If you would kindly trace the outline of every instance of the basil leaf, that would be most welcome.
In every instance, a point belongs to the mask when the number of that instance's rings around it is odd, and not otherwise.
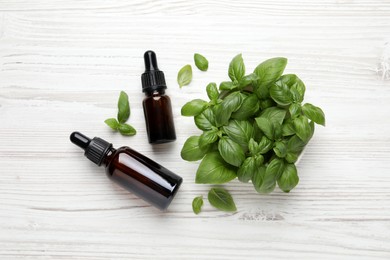
[[[302,110],[305,116],[316,123],[321,125],[325,126],[325,117],[324,113],[321,108],[315,106],[309,103],[307,103],[303,105]]]
[[[268,118],[262,117],[258,117],[254,119],[256,120],[257,125],[264,134],[270,139],[274,139],[274,124]]]
[[[259,117],[263,117],[269,119],[274,125],[277,124],[282,124],[286,114],[286,111],[283,109],[276,107],[271,107],[262,111],[262,112]]]
[[[259,108],[259,101],[256,95],[252,94],[244,98],[242,104],[238,110],[231,115],[231,117],[240,120],[244,120],[249,118],[258,112]]]
[[[276,58],[268,59],[257,66],[254,71],[258,78],[258,87],[261,86],[268,86],[274,82],[282,75],[285,68],[287,64],[287,58],[278,57]]]
[[[206,91],[208,96],[210,100],[215,101],[218,99],[219,95],[218,89],[217,88],[216,83],[212,82],[213,83],[209,83],[206,87]]]
[[[199,214],[201,211],[201,209],[203,205],[203,198],[202,196],[198,196],[193,199],[192,206],[193,211],[195,214]]]
[[[117,116],[119,123],[125,123],[128,119],[130,115],[130,107],[128,99],[128,95],[123,91],[121,91],[120,94],[118,102],[118,112]]]
[[[251,155],[255,155],[259,153],[260,152],[259,145],[252,137],[249,141],[248,145],[249,151]]]
[[[123,135],[128,136],[132,136],[136,134],[136,130],[130,125],[126,124],[120,124],[118,128],[119,132]]]
[[[237,174],[238,180],[245,183],[252,179],[252,175],[253,175],[256,168],[256,165],[255,160],[253,157],[249,157],[245,159],[245,160],[239,168]]]
[[[260,192],[263,193],[269,193],[273,191],[276,185],[276,181],[282,174],[284,170],[285,164],[283,160],[284,159],[274,158],[269,164],[266,169],[262,185],[260,188]]]
[[[242,79],[245,74],[245,67],[244,62],[242,56],[242,54],[237,54],[232,60],[229,65],[228,75],[233,82],[238,82]]]
[[[211,108],[209,108],[211,107],[207,108],[200,114],[194,117],[194,121],[196,125],[199,129],[204,131],[211,130],[212,128],[215,124],[215,116]]]
[[[228,182],[236,178],[236,168],[226,163],[223,159],[218,152],[212,152],[207,154],[206,154],[200,164],[196,174],[195,182],[199,184],[199,183],[206,184],[220,184]]]
[[[298,102],[298,103],[302,102],[304,97],[305,91],[305,86],[303,82],[294,74],[287,74],[282,76],[281,76],[275,84],[284,85],[288,86],[289,91],[290,89],[291,96],[294,102]]]
[[[241,146],[229,138],[227,137],[222,137],[219,141],[218,145],[218,149],[220,154],[225,161],[230,164],[237,167],[241,165],[245,159],[245,154]]]
[[[288,152],[285,158],[285,160],[289,163],[295,163],[298,159],[298,154],[290,152]]]
[[[306,144],[305,142],[300,139],[297,135],[294,135],[288,140],[287,145],[287,149],[290,154],[290,152],[295,153],[300,153],[304,148]]]
[[[234,92],[229,95],[219,104],[215,106],[214,105],[216,127],[217,126],[218,127],[227,124],[231,116],[231,114],[239,109],[241,105],[243,100],[242,95],[238,92]]]
[[[266,168],[265,166],[261,166],[261,167],[256,169],[256,170],[252,176],[252,183],[255,189],[258,193],[264,193],[262,189],[261,188],[263,183],[264,175],[265,177]]]
[[[194,116],[198,115],[204,111],[207,108],[208,104],[206,101],[199,99],[195,99],[191,101],[186,103],[182,108],[181,111],[181,115],[184,116]]]
[[[189,84],[192,80],[192,69],[191,65],[188,64],[183,67],[182,67],[178,73],[177,80],[178,83],[180,88]]]
[[[282,126],[282,135],[285,136],[290,136],[295,134],[295,131],[292,120],[289,119],[285,121]]]
[[[222,188],[211,188],[208,194],[208,199],[211,205],[216,208],[223,211],[229,212],[233,212],[237,211],[237,210],[236,206],[232,197],[227,190],[226,190]]]
[[[259,154],[255,155],[254,158],[256,167],[260,167],[262,166],[264,162],[264,158],[263,155]]]
[[[205,150],[200,149],[199,144],[199,136],[190,136],[185,142],[182,148],[181,153],[181,158],[187,161],[197,161],[203,158],[206,152]]]
[[[270,139],[265,136],[263,136],[260,141],[258,145],[258,153],[263,154],[264,154],[271,150],[273,146],[273,141],[270,140]]]
[[[253,91],[257,96],[259,99],[264,100],[269,98],[270,97],[269,90],[268,86],[261,83],[260,79],[258,77],[252,81]],[[261,104],[260,107],[262,107]]]
[[[253,134],[253,128],[252,124],[248,121],[247,121],[230,120],[228,124],[228,125],[223,127],[224,132],[235,142],[239,144],[245,149],[248,147],[248,143],[251,138],[252,138]]]
[[[287,147],[285,143],[281,142],[277,142],[276,141],[275,146],[273,149],[275,153],[279,158],[283,158],[286,157],[287,153]]]
[[[223,81],[225,82],[221,82],[219,86],[219,89],[222,90],[232,90],[236,88],[236,86],[232,83],[234,82],[227,81]]]
[[[301,114],[302,108],[301,110],[301,105],[296,103],[292,103],[289,107],[289,112],[291,117],[294,118]]]
[[[310,139],[311,135],[311,131],[312,131],[308,121],[307,117],[303,116],[299,116],[293,120],[294,128],[297,136],[305,142],[306,142]]]
[[[295,165],[293,164],[286,164],[284,168],[284,170],[282,174],[277,181],[278,183],[279,188],[285,192],[289,192],[298,184],[299,180],[299,178],[297,174],[297,170]]]
[[[241,89],[242,89],[248,86],[251,86],[253,81],[257,79],[257,76],[253,73],[250,74],[245,76],[240,79],[239,84],[238,84]]]
[[[207,71],[209,63],[207,59],[203,56],[201,54],[195,53],[194,56],[194,61],[197,68],[202,71]]]
[[[119,126],[119,122],[114,118],[110,118],[108,119],[107,119],[104,121],[108,126],[114,130],[118,130]]]
[[[291,104],[293,100],[292,95],[288,86],[287,85],[282,83],[280,85],[280,81],[278,81],[270,87],[270,95],[273,100],[278,104],[284,106]]]
[[[272,99],[268,98],[267,99],[261,100],[260,101],[260,108],[261,110],[265,110],[266,109],[277,105]]]
[[[219,137],[217,133],[218,133],[218,129],[216,128],[211,130],[203,132],[203,133],[199,138],[199,147],[204,150],[207,149],[208,145],[213,143],[217,141]]]

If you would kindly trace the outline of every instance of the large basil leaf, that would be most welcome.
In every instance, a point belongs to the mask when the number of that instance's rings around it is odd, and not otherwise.
[[[246,149],[248,145],[249,140],[252,138],[253,134],[253,128],[252,124],[245,120],[245,121],[234,120],[230,120],[227,126],[224,126],[223,129],[228,136],[235,142],[239,144]]]
[[[299,180],[296,167],[294,164],[286,164],[284,168],[283,172],[277,181],[279,188],[285,192],[289,192],[298,184]]]
[[[240,145],[234,142],[234,141],[227,137],[222,137],[219,141],[218,145],[218,149],[220,153],[220,154],[225,161],[230,164],[237,167],[241,165],[245,159],[245,155],[244,151]]]
[[[302,110],[305,116],[316,123],[321,125],[325,126],[325,117],[324,113],[321,108],[315,106],[309,103],[307,103],[303,105]]]
[[[188,138],[184,144],[181,151],[181,158],[187,161],[196,161],[202,159],[207,151],[200,149],[199,144],[199,136],[192,136]]]
[[[182,108],[181,111],[181,115],[184,116],[194,116],[198,115],[204,111],[207,108],[208,104],[207,102],[201,99],[195,99],[191,101],[186,103]]]
[[[233,212],[237,211],[237,210],[236,206],[232,197],[228,191],[222,188],[211,188],[208,194],[208,199],[211,205],[216,208],[223,211],[229,212]]]
[[[204,131],[211,130],[212,128],[215,124],[215,116],[211,108],[209,108],[211,107],[207,108],[200,114],[194,117],[194,121],[197,127],[202,130]]]
[[[255,94],[251,94],[244,98],[242,104],[238,110],[231,115],[231,117],[240,120],[244,120],[249,118],[258,112],[259,108],[259,101],[256,95]]]
[[[247,182],[252,179],[252,177],[256,169],[256,163],[254,157],[247,157],[243,163],[239,168],[237,174],[239,181],[243,182]]]
[[[225,162],[218,152],[211,152],[206,155],[201,162],[197,171],[195,181],[196,183],[209,184],[220,184],[228,182],[236,178],[236,174],[237,168],[234,167]]]
[[[259,117],[263,117],[268,119],[274,124],[282,124],[286,114],[286,110],[281,108],[275,107],[271,107],[262,111],[262,112]]]
[[[282,75],[285,68],[287,64],[287,58],[278,57],[276,58],[268,59],[257,66],[254,71],[258,78],[258,87],[261,86],[268,86],[274,82]]]

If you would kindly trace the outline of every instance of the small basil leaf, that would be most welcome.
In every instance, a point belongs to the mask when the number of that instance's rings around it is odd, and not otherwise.
[[[214,106],[215,118],[216,126],[219,127],[227,124],[231,116],[231,114],[239,109],[241,105],[243,100],[242,95],[238,92],[234,92],[229,95],[219,104]]]
[[[297,170],[295,165],[293,164],[286,164],[284,168],[283,172],[281,175],[277,180],[279,188],[285,192],[289,192],[298,184],[299,180],[299,178],[297,174]]]
[[[204,131],[211,130],[212,128],[215,124],[215,116],[211,108],[209,108],[211,107],[207,108],[200,114],[194,117],[194,121],[196,125],[199,129]]]
[[[107,119],[104,121],[108,126],[114,130],[118,130],[119,126],[119,122],[114,118],[110,118],[108,119]]]
[[[287,64],[287,58],[278,57],[276,58],[268,59],[257,66],[254,71],[258,78],[258,87],[263,86],[268,86],[274,82],[282,75],[285,68]]]
[[[260,101],[260,109],[262,110],[266,110],[264,109],[270,108],[274,106],[276,106],[276,104],[272,99],[268,98],[267,99],[261,100]]]
[[[295,163],[298,159],[298,154],[292,152],[288,152],[285,158],[285,160],[289,163]]]
[[[227,81],[223,81],[225,82],[221,82],[219,86],[219,89],[222,90],[232,90],[236,88],[236,86],[232,83],[234,82]]]
[[[216,128],[211,130],[203,132],[203,133],[199,138],[199,147],[203,150],[207,149],[208,145],[213,143],[217,141],[219,137],[217,133],[218,133],[218,128],[217,130]]]
[[[182,148],[181,153],[181,158],[187,161],[197,161],[203,158],[206,152],[199,147],[199,136],[190,136],[185,142]]]
[[[258,154],[260,152],[259,145],[253,138],[251,138],[248,144],[249,151],[252,156]]]
[[[201,209],[203,205],[203,198],[202,196],[198,196],[193,199],[192,206],[193,211],[195,214],[199,214],[201,211]]]
[[[282,174],[284,170],[285,164],[283,160],[284,159],[274,158],[269,164],[266,169],[265,175],[264,176],[262,185],[260,188],[260,192],[265,193],[269,193],[273,191],[276,185],[276,182],[278,179]]]
[[[181,111],[181,115],[184,116],[194,116],[198,115],[204,111],[207,108],[208,104],[207,102],[201,99],[195,99],[191,101],[186,103],[182,108]]]
[[[259,117],[255,118],[257,125],[264,134],[270,139],[274,139],[274,126],[271,121],[267,118],[263,117]]]
[[[292,95],[289,88],[286,84],[277,84],[280,82],[278,81],[270,87],[270,95],[275,102],[280,105],[285,106],[291,104],[293,100]]]
[[[260,115],[260,116],[268,119],[274,124],[282,124],[286,114],[286,110],[276,107],[271,107],[262,111],[262,112]]]
[[[276,155],[280,158],[284,158],[287,154],[287,147],[285,143],[281,142],[277,142],[276,141],[275,146],[273,149]]]
[[[206,90],[208,96],[210,100],[215,101],[218,99],[219,93],[217,88],[216,83],[212,82],[207,85]]]
[[[290,154],[290,152],[295,153],[299,153],[304,149],[305,145],[306,145],[304,141],[303,141],[296,135],[294,135],[288,140],[287,145],[287,149]]]
[[[259,108],[259,101],[256,95],[252,94],[244,98],[242,104],[238,110],[231,115],[231,117],[240,120],[245,120],[249,118],[258,112]]]
[[[229,212],[233,212],[237,211],[237,210],[236,206],[232,197],[227,190],[226,190],[222,188],[211,188],[208,194],[208,199],[211,205],[216,208],[223,211]]]
[[[289,112],[291,117],[294,118],[301,114],[302,108],[301,110],[301,105],[296,103],[292,103],[289,107]]]
[[[222,137],[219,141],[218,145],[218,149],[220,154],[225,161],[230,164],[237,167],[241,165],[245,159],[245,155],[244,151],[240,145],[234,142],[234,141],[227,137]]]
[[[266,167],[264,166],[260,166],[262,167],[257,168],[252,177],[252,183],[255,189],[258,193],[264,193],[262,189],[261,188],[263,183],[264,175],[265,177]]]
[[[239,54],[233,58],[229,65],[228,75],[233,82],[238,82],[242,79],[245,74],[245,67],[244,62],[242,56],[242,54]]]
[[[299,116],[293,120],[294,128],[297,136],[305,142],[306,142],[310,139],[311,135],[311,131],[312,131],[308,121],[307,117],[303,116]]]
[[[196,174],[195,182],[199,184],[199,183],[206,184],[220,184],[228,182],[236,178],[236,168],[226,163],[223,159],[218,152],[212,152],[205,155],[200,164]]]
[[[290,120],[287,120],[283,123],[282,128],[282,135],[285,136],[290,136],[295,134],[295,130],[293,124],[294,123]]]
[[[273,146],[273,142],[268,138],[265,136],[263,136],[260,141],[258,145],[258,153],[263,154],[264,154],[271,150]]]
[[[192,69],[191,65],[188,64],[183,67],[182,67],[178,73],[177,80],[178,83],[180,88],[189,84],[192,80]]]
[[[136,134],[136,130],[130,125],[126,124],[120,124],[118,128],[119,132],[123,135],[128,136],[132,136]]]
[[[260,154],[258,154],[254,156],[255,163],[256,167],[260,167],[262,166],[264,162],[264,157]]]
[[[203,56],[201,54],[195,53],[194,56],[194,61],[197,68],[202,71],[207,71],[209,63],[207,59]]]
[[[298,102],[298,103],[302,102],[304,97],[305,91],[305,86],[303,82],[294,74],[287,74],[282,76],[281,76],[275,84],[286,85],[287,85],[290,91],[293,101]]]
[[[309,103],[307,103],[303,105],[302,110],[305,116],[316,123],[321,125],[325,126],[325,117],[324,113],[321,108],[315,106]]]
[[[242,89],[248,86],[251,86],[253,81],[257,79],[257,76],[253,73],[250,74],[243,77],[242,78],[239,82],[238,86]]]
[[[230,120],[228,124],[228,125],[223,127],[224,132],[235,142],[239,144],[245,149],[247,149],[249,140],[252,138],[253,134],[253,128],[252,124],[248,121]]]
[[[237,174],[238,180],[245,183],[251,180],[253,174],[256,168],[256,166],[255,159],[252,157],[247,157],[240,167],[239,168]]]
[[[130,115],[130,107],[128,99],[128,95],[123,91],[121,91],[120,94],[118,102],[118,112],[117,116],[119,123],[125,123],[128,119]]]

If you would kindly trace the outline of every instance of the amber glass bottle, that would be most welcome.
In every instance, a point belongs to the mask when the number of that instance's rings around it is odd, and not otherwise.
[[[173,118],[170,98],[165,94],[165,90],[167,87],[165,81],[164,73],[158,69],[156,54],[152,51],[148,51],[144,53],[145,73],[142,74],[141,78],[143,91],[146,96],[143,102],[143,106],[149,143],[155,144],[176,141],[176,136]]]
[[[107,176],[120,185],[161,210],[165,210],[169,205],[177,192],[182,182],[182,178],[145,156],[128,147],[121,147],[117,149],[113,148],[111,144],[100,138],[96,137],[91,139],[78,132],[73,132],[70,137],[71,142],[85,150],[85,156],[99,166],[104,164]]]

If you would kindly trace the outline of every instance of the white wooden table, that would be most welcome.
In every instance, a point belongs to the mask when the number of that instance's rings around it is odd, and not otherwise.
[[[0,259],[262,259],[266,258],[287,259],[390,259],[390,4],[389,0],[323,1],[302,0],[254,1],[131,1],[22,0],[14,1],[0,0]],[[324,108],[328,125],[317,130],[299,165],[300,184],[289,195],[278,190],[267,196],[257,194],[251,186],[234,181],[225,186],[235,199],[239,212],[232,214],[216,211],[206,201],[202,214],[193,215],[191,204],[193,197],[206,194],[210,186],[193,184],[197,163],[184,162],[180,157],[181,148],[187,136],[199,133],[191,118],[180,117],[180,107],[192,98],[206,98],[205,87],[208,82],[227,80],[227,65],[237,53],[242,53],[248,69],[252,69],[262,60],[276,56],[288,57],[289,62],[286,72],[298,74],[307,85],[306,101]],[[115,146],[128,145],[184,177],[184,183],[168,212],[162,213],[110,182],[103,171],[85,159],[80,150],[69,142],[69,134],[75,129],[93,137],[99,136],[113,142]],[[172,98],[178,139],[174,144],[155,146],[148,145],[141,103],[143,98],[140,76],[143,71],[143,52],[149,49],[155,50],[168,84],[167,94]],[[111,131],[102,121],[116,115],[116,103],[120,89],[129,93],[132,112],[129,122],[139,131],[135,137],[123,137]],[[194,69],[194,79],[191,85],[180,90],[176,82],[177,71],[184,65],[191,62],[194,51],[204,54],[210,61],[209,71],[204,73]]]

